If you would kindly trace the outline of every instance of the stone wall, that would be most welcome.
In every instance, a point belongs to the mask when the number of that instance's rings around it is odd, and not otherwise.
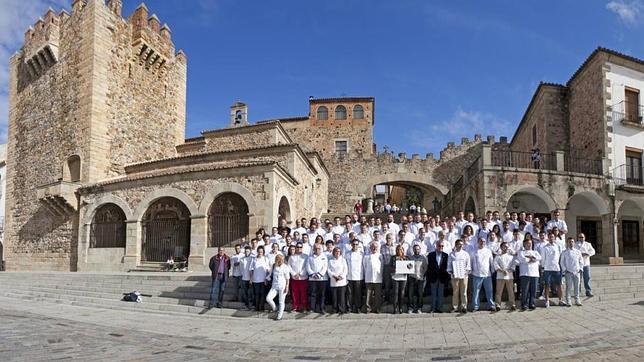
[[[542,154],[549,154],[561,150],[569,150],[569,140],[568,103],[567,90],[564,86],[542,83],[536,91],[532,101],[529,106],[521,122],[519,127],[512,140],[511,147],[511,151],[529,152],[534,148],[538,148]],[[537,143],[533,144],[533,129],[536,125]]]
[[[202,137],[186,140],[186,142],[177,146],[177,149],[180,154],[187,154],[203,152],[212,152],[234,150],[292,143],[287,133],[277,121],[252,125],[235,128],[227,128],[202,132]]]
[[[587,64],[568,83],[569,92],[570,136],[570,149],[572,154],[578,158],[595,159],[600,159],[606,156],[607,152],[606,125],[605,118],[606,110],[604,77],[604,55],[600,53],[590,57]]]

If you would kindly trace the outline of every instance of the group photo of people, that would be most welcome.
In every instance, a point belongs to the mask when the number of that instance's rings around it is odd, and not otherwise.
[[[208,308],[222,308],[225,292],[233,290],[232,301],[241,302],[247,310],[275,312],[275,319],[282,319],[284,313],[379,313],[383,312],[416,314],[429,313],[465,313],[486,310],[496,313],[502,309],[528,311],[536,309],[537,305],[570,307],[582,305],[581,294],[582,288],[586,297],[592,297],[590,260],[596,251],[583,233],[573,236],[568,235],[568,227],[557,210],[547,222],[528,213],[488,211],[482,218],[462,211],[451,217],[432,216],[416,210],[407,214],[379,217],[354,214],[321,221],[316,218],[296,220],[292,228],[283,219],[270,230],[259,229],[249,241],[235,245],[230,256],[222,246],[211,259],[212,283]],[[225,289],[230,282],[234,288]]]

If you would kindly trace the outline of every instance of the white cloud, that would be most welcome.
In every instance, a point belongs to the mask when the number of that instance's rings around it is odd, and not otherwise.
[[[618,17],[624,24],[629,26],[633,26],[639,23],[641,19],[641,14],[644,9],[644,5],[641,0],[633,0],[629,2],[622,0],[615,0],[609,1],[606,5],[606,9],[615,13]]]
[[[44,15],[50,5],[57,11],[64,5],[70,1],[64,0],[2,0],[0,15],[0,143],[6,143],[8,116],[8,75],[9,59],[13,53],[17,51],[21,47],[24,37],[24,33],[30,25],[34,24],[40,16]]]
[[[434,152],[436,157],[438,157],[438,152],[447,146],[447,142],[454,142],[459,145],[462,137],[466,137],[473,141],[475,134],[481,134],[484,141],[488,135],[493,135],[498,142],[499,136],[507,136],[510,138],[514,133],[516,126],[510,122],[491,113],[465,110],[458,106],[450,118],[438,121],[430,121],[427,126],[414,133],[409,134],[411,145],[424,149],[428,152]]]

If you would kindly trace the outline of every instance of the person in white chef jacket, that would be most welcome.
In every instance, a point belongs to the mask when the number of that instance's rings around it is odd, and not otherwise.
[[[358,240],[354,239],[351,243],[352,249],[344,255],[347,261],[348,271],[347,277],[350,306],[353,313],[359,313],[361,310],[363,305],[362,294],[362,285],[364,281],[363,262],[363,251]]]
[[[383,263],[382,254],[378,252],[378,246],[372,243],[370,246],[370,253],[364,256],[363,261],[364,279],[365,281],[366,297],[365,305],[367,314],[368,312],[380,313],[380,305],[382,297],[382,285]]]
[[[590,283],[591,282],[590,265],[590,258],[595,255],[595,250],[592,245],[592,244],[586,241],[585,234],[579,232],[577,241],[575,243],[575,248],[580,251],[583,259],[583,263],[582,274],[585,293],[586,297],[593,297],[592,290]]]
[[[561,254],[560,264],[561,270],[565,279],[566,284],[565,297],[565,302],[567,306],[571,306],[571,293],[572,291],[577,306],[582,306],[580,299],[579,292],[580,287],[579,282],[579,276],[583,266],[583,257],[580,251],[573,246],[575,242],[573,238],[568,238],[566,242],[567,249]]]
[[[309,278],[309,287],[312,291],[312,297],[310,307],[312,309],[316,312],[321,314],[325,314],[325,293],[326,283],[328,279],[327,270],[328,272],[328,260],[326,256],[322,251],[322,244],[314,244],[314,254],[309,257],[307,261],[307,271]]]
[[[471,271],[470,256],[463,248],[463,242],[461,239],[457,239],[455,243],[454,250],[449,254],[447,270],[451,277],[452,289],[453,289],[452,304],[452,308],[451,312],[455,312],[459,310],[463,313],[467,313],[467,292],[468,276]]]
[[[285,304],[285,299],[289,288],[290,270],[287,264],[284,263],[284,257],[282,254],[278,254],[275,258],[275,262],[273,265],[272,269],[267,278],[267,279],[272,281],[270,290],[266,296],[266,300],[273,312],[277,312],[276,320],[282,320]],[[279,311],[277,308],[273,300],[278,295],[279,307]]]
[[[539,268],[541,259],[541,255],[536,251],[532,249],[532,242],[529,238],[523,241],[523,246],[517,254],[517,259],[519,262],[519,271],[521,286],[521,293],[522,311],[527,309],[534,310],[536,307],[535,303],[537,286],[539,278]]]
[[[348,265],[346,260],[342,255],[342,250],[338,247],[334,247],[331,258],[329,258],[328,273],[333,304],[334,313],[342,314],[346,313],[346,295],[347,283]]]

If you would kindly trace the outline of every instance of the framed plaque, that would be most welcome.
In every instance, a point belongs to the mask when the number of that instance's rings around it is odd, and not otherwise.
[[[398,274],[414,274],[415,270],[415,262],[413,261],[405,260],[399,261],[396,261],[395,273]]]

